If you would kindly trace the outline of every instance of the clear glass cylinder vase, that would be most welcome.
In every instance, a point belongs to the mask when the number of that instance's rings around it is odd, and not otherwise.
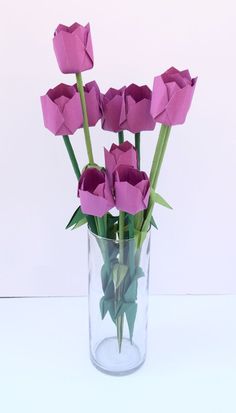
[[[150,230],[139,247],[135,238],[117,241],[98,236],[88,230],[89,247],[88,251],[89,265],[89,318],[90,352],[91,361],[97,369],[105,373],[113,375],[124,375],[134,372],[144,363],[146,356],[148,299],[149,272],[150,250]]]

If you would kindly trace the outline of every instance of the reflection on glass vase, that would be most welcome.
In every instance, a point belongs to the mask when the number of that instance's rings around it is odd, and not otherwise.
[[[147,325],[148,292],[150,250],[150,230],[139,248],[134,239],[114,240],[101,237],[88,231],[89,251],[89,319],[90,341],[90,354],[92,363],[101,371],[112,375],[124,375],[134,372],[144,363],[146,355]]]

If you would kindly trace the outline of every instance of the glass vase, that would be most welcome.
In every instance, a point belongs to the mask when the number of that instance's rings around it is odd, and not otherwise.
[[[88,236],[89,246],[88,250],[89,266],[89,319],[90,353],[91,360],[95,367],[105,373],[113,375],[125,375],[134,372],[144,363],[146,356],[147,328],[148,295],[149,275],[150,247],[150,230],[139,247],[135,239],[113,240],[98,236],[88,230]]]

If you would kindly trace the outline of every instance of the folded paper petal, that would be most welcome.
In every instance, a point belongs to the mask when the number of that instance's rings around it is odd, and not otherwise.
[[[102,128],[109,131],[118,132],[122,130],[121,124],[122,112],[122,107],[124,99],[124,88],[117,90],[113,88],[110,88],[103,97],[102,102],[103,113],[102,122]]]
[[[104,171],[101,171],[96,168],[87,168],[82,174],[79,182],[78,191],[78,196],[80,197],[81,205],[82,212],[86,214],[101,217],[114,207],[114,201],[109,186],[107,177]]]
[[[54,49],[60,70],[64,73],[78,73],[89,69],[93,67],[93,53],[90,29],[90,25],[88,23],[85,27],[75,22],[72,26],[68,27],[63,25],[59,25],[56,30],[54,34],[53,43]]]
[[[125,89],[123,105],[122,115],[122,121],[121,125],[122,129],[128,130],[133,133],[135,133],[146,130],[153,130],[155,127],[155,122],[152,117],[150,113],[151,97],[151,90],[146,85],[142,86],[139,86],[135,84],[131,84]]]
[[[110,185],[112,186],[113,184],[114,173],[117,167],[121,165],[125,165],[137,168],[137,155],[136,150],[130,142],[126,141],[119,145],[113,144],[112,145],[109,152],[107,149],[104,149],[104,152],[106,169]]]
[[[192,79],[188,70],[180,71],[173,67],[172,67],[160,76],[155,77],[153,87],[151,106],[151,114],[154,120],[157,122],[171,126],[171,125],[184,124],[192,99],[196,84],[197,78]]]
[[[114,186],[115,192],[115,199],[116,207],[120,210],[129,213],[133,215],[147,208],[150,194],[150,184],[146,173],[131,167],[122,165],[117,168],[115,175],[115,182]]]
[[[114,205],[114,201],[112,204],[103,197],[92,194],[86,191],[81,190],[80,189],[79,194],[81,205],[82,212],[85,214],[101,217],[105,215]]]
[[[86,104],[88,117],[89,126],[95,126],[99,119],[101,119],[102,114],[101,97],[100,91],[98,86],[96,82],[94,81],[87,83],[84,87]]]
[[[66,84],[61,84],[52,89],[50,89],[47,94],[41,97],[41,102],[42,108],[45,127],[50,130],[53,134],[58,135],[66,135],[73,134],[76,130],[82,126],[83,122],[83,118],[79,95],[76,91],[73,86],[65,85]]]

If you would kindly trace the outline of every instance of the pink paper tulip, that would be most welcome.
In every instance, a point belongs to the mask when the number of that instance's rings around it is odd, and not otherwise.
[[[79,181],[78,194],[80,198],[82,212],[86,214],[101,217],[114,207],[114,202],[105,172],[96,168],[88,167],[82,174]]]
[[[114,173],[117,167],[121,165],[131,166],[135,168],[137,168],[137,153],[135,148],[130,142],[126,141],[119,145],[113,144],[112,145],[109,151],[105,148],[104,149],[105,160],[106,170],[109,180],[111,186],[113,185],[113,181]]]
[[[75,23],[68,27],[64,25],[60,24],[55,31],[54,35],[53,42],[54,49],[60,70],[64,73],[79,73],[87,70],[92,68],[94,63],[93,51],[90,30],[90,26],[88,23],[85,27],[77,23]]]
[[[115,173],[115,200],[116,206],[118,210],[126,212],[133,215],[147,208],[149,199],[150,191],[150,185],[148,177],[146,173],[131,167],[121,165],[117,169]]]
[[[196,84],[197,78],[192,79],[188,70],[180,71],[173,67],[172,67],[161,75],[154,78],[151,106],[151,113],[156,122],[171,126],[172,125],[183,124],[185,121],[187,113],[190,107]]]
[[[75,87],[64,84],[60,84],[53,89],[49,89],[45,96],[41,96],[41,102],[45,127],[51,131],[55,135],[72,135],[79,128],[83,125],[83,117],[79,94],[76,92]]]
[[[121,124],[123,119],[122,110],[124,110],[123,104],[124,100],[124,93],[125,87],[118,90],[113,88],[110,88],[103,97],[102,101],[103,111],[102,124],[102,128],[109,131],[118,132],[122,130]]]
[[[146,85],[142,86],[137,86],[136,84],[132,84],[125,89],[122,114],[121,124],[122,128],[131,132],[134,133],[147,130],[153,130],[155,127],[155,122],[152,117],[150,113],[151,99],[152,94],[150,89]]]
[[[86,103],[88,118],[89,127],[90,126],[95,126],[99,119],[101,119],[102,113],[101,93],[97,84],[95,81],[93,81],[88,83],[84,86],[84,90]]]

